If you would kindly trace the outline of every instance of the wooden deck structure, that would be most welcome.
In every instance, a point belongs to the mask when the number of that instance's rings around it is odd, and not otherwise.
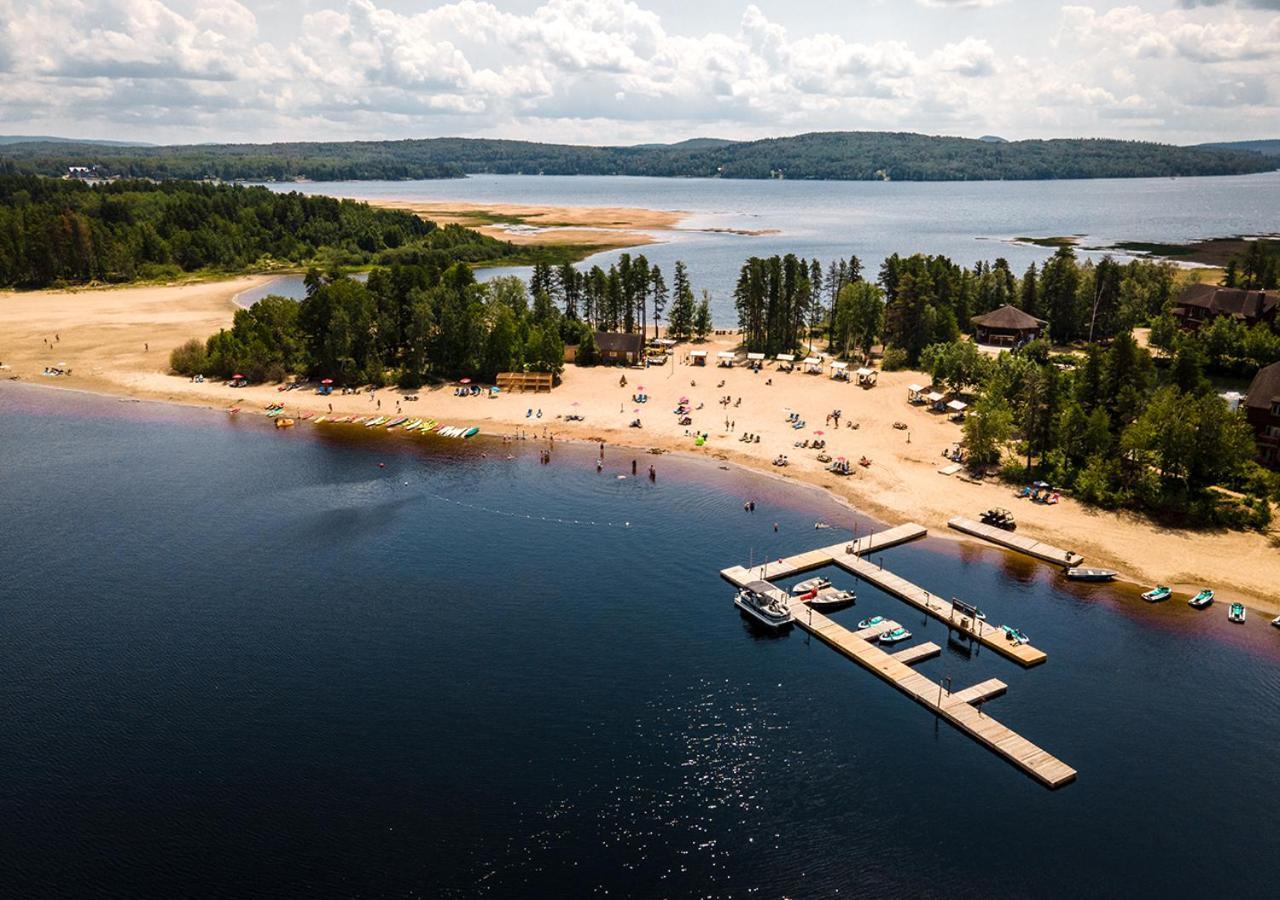
[[[735,566],[722,570],[721,576],[740,588],[754,580],[784,579],[809,570],[835,565],[895,596],[945,624],[965,640],[975,641],[1026,668],[1046,662],[1047,654],[1029,644],[1014,644],[1000,627],[973,620],[958,610],[947,600],[922,588],[866,559],[867,554],[926,536],[928,530],[917,524],[909,523],[851,541],[826,547],[751,567]]]
[[[1002,681],[993,678],[953,693],[911,668],[911,664],[938,654],[940,649],[933,643],[912,646],[890,654],[871,642],[882,632],[899,626],[890,620],[863,631],[851,631],[797,600],[791,600],[791,607],[796,624],[912,698],[1047,787],[1055,789],[1075,780],[1078,772],[1057,758],[984,713],[976,704],[1005,693],[1007,687]]]
[[[1074,552],[1061,549],[1051,545],[964,517],[954,517],[948,523],[950,528],[988,541],[1043,561],[1062,566],[1078,566],[1083,563],[1084,557]]]
[[[511,392],[549,392],[553,389],[554,383],[553,375],[549,373],[537,372],[507,372],[498,374],[496,378],[496,384],[501,390]]]

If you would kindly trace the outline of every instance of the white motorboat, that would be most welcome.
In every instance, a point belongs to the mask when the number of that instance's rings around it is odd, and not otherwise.
[[[831,586],[831,582],[827,579],[818,577],[808,579],[797,584],[791,589],[792,595],[798,597],[806,594],[818,592]]]
[[[810,606],[817,609],[842,607],[856,602],[856,596],[854,592],[831,587],[818,590],[813,596],[802,596],[798,598]]]
[[[755,581],[750,583],[735,595],[734,604],[744,613],[766,627],[775,629],[788,626],[794,622],[787,595],[780,589],[765,581]]]

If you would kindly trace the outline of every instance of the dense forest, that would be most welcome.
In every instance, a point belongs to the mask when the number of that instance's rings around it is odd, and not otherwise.
[[[374,262],[478,261],[508,258],[518,253],[514,246],[457,226],[438,227],[407,212],[383,210],[358,202],[273,192],[265,188],[173,181],[156,183],[129,179],[91,186],[79,181],[0,173],[0,287],[39,288],[61,283],[116,282],[160,278],[201,271],[231,271],[318,262],[326,267]]]
[[[42,142],[0,145],[0,156],[23,171],[60,176],[71,166],[92,167],[98,176],[240,180],[333,180],[444,178],[471,173],[581,175],[927,181],[1104,178],[1243,174],[1276,169],[1277,160],[1258,153],[1208,147],[1189,148],[1145,142],[1094,139],[1032,140],[1000,143],[973,139],[881,132],[827,132],[745,142],[694,140],[676,144],[623,147],[593,147],[504,140],[451,138],[391,141],[130,147]]]

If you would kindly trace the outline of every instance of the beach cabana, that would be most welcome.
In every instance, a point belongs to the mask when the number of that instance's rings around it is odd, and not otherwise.
[[[731,351],[721,351],[717,353],[717,366],[728,367],[732,367],[736,359],[736,354]]]
[[[848,363],[841,361],[836,361],[831,363],[831,370],[830,374],[832,379],[837,380],[848,380]]]
[[[697,366],[706,366],[707,351],[703,350],[694,350],[689,353],[690,364]]]
[[[803,363],[803,371],[809,374],[821,374],[823,367],[823,360],[819,357],[810,356],[805,359]]]
[[[945,408],[945,398],[943,394],[933,391],[924,396],[925,401],[931,405],[936,411],[943,411]]]
[[[878,373],[873,369],[865,367],[862,367],[856,370],[857,383],[865,387],[872,387],[877,383]]]
[[[946,408],[952,412],[952,418],[958,421],[963,419],[967,405],[965,402],[958,400],[952,400],[946,404]]]
[[[924,387],[918,384],[912,384],[907,387],[908,393],[908,402],[915,405],[920,405],[926,402],[923,395]]]
[[[778,364],[778,370],[789,372],[794,369],[795,357],[793,354],[779,353],[776,357]]]

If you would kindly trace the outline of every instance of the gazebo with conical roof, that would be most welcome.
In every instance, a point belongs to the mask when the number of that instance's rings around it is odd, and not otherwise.
[[[1013,306],[1007,304],[987,313],[970,318],[975,330],[975,337],[978,343],[998,345],[1018,345],[1040,337],[1049,322],[1032,316]]]

